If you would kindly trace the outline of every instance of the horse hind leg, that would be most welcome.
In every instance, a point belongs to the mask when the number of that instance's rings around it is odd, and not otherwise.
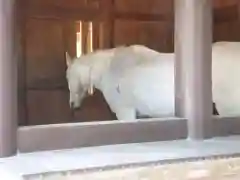
[[[138,119],[136,117],[136,112],[134,108],[124,107],[123,108],[119,108],[115,113],[116,113],[116,116],[118,120],[126,121],[130,121]]]
[[[143,115],[138,111],[136,111],[136,118],[139,119],[144,119],[153,118],[151,116],[147,115]]]
[[[212,111],[213,115],[219,115],[219,113],[216,107],[216,104],[215,103],[211,103],[214,105],[212,105],[213,113]]]

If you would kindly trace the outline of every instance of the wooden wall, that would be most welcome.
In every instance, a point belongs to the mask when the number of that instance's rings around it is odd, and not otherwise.
[[[19,63],[19,125],[29,125],[74,122],[112,119],[116,119],[109,109],[100,92],[98,92],[92,97],[87,98],[84,102],[83,107],[80,111],[73,112],[69,109],[68,100],[68,93],[65,76],[65,72],[66,68],[65,63],[64,52],[68,51],[72,56],[76,56],[76,24],[79,20],[86,21],[92,21],[94,25],[94,48],[107,48],[125,44],[144,44],[159,51],[169,52],[173,51],[173,32],[174,28],[173,19],[173,1],[167,0],[94,0],[19,0],[18,23]],[[239,22],[240,2],[237,0],[214,0],[214,41],[219,40],[240,40]]]
[[[214,26],[213,33],[214,41],[239,41],[240,39],[240,1],[236,0],[226,0],[228,1],[222,0],[213,0],[215,9],[214,14]]]

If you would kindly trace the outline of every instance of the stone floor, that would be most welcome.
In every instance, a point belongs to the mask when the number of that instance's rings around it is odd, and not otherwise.
[[[18,180],[25,175],[41,174],[54,172],[92,169],[108,167],[108,168],[112,167],[141,164],[144,163],[153,163],[162,162],[169,163],[177,159],[192,158],[218,156],[233,155],[237,156],[240,152],[240,136],[230,136],[228,137],[218,137],[204,141],[194,142],[186,140],[181,140],[160,142],[142,143],[131,144],[115,145],[74,149],[40,152],[21,154],[19,154],[13,157],[0,159],[0,170],[1,178],[6,175],[4,179],[13,180]],[[8,178],[7,176],[13,176],[12,179]]]

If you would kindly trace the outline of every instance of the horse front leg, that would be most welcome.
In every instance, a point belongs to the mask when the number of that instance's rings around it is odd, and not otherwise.
[[[115,113],[116,113],[116,116],[118,120],[125,121],[130,121],[137,120],[136,116],[136,112],[134,108],[128,107],[120,107],[122,108],[118,108]]]

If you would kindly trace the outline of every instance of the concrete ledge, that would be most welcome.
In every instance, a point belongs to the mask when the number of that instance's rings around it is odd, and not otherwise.
[[[28,153],[21,153],[13,157],[0,159],[0,171],[2,179],[14,180],[18,180],[23,177],[30,180],[43,179],[49,180],[70,179],[80,179],[80,177],[89,177],[91,179],[99,179],[98,177],[102,177],[109,179],[113,176],[120,180],[123,176],[128,179],[133,179],[140,176],[148,179],[152,179],[152,173],[158,171],[151,171],[157,168],[159,170],[157,176],[161,176],[169,172],[167,176],[172,175],[176,177],[183,177],[193,171],[197,177],[202,175],[209,177],[219,177],[214,179],[218,179],[223,176],[235,173],[239,174],[240,166],[240,143],[239,145],[240,136],[230,136],[228,137],[217,137],[202,141],[196,141],[182,140],[153,142],[103,146],[63,150]],[[220,159],[225,159],[229,160],[229,158],[237,160],[228,162],[223,166],[216,163],[214,165],[204,164],[207,159],[212,163]],[[20,178],[14,179],[6,178],[2,175],[6,175]],[[139,167],[146,170],[139,172]],[[193,169],[190,161],[194,164]],[[169,171],[167,167],[172,167]],[[207,180],[207,178],[199,178]],[[159,169],[159,166],[164,167]],[[192,170],[188,171],[189,167]],[[213,174],[212,169],[215,169]],[[119,172],[114,174],[113,172]],[[196,174],[201,174],[197,176]]]
[[[165,119],[144,119],[137,122],[129,122],[113,121],[101,122],[81,123],[61,124],[47,125],[24,127],[20,127],[18,132],[19,152],[28,152],[49,150],[66,149],[82,147],[117,144],[134,143],[158,141],[164,141],[180,139],[185,139],[187,136],[187,123],[186,119],[176,118]],[[214,117],[213,121],[214,125],[213,132],[213,136],[227,136],[240,134],[240,118],[230,117]]]
[[[231,180],[236,180],[240,179],[240,158],[228,158],[226,159],[205,160],[194,162],[184,162],[173,164],[168,164],[160,165],[162,164],[151,165],[134,168],[120,168],[113,170],[99,171],[83,173],[78,171],[65,173],[62,172],[45,174],[41,176],[41,180],[87,180],[85,179],[92,180],[121,180],[119,179],[130,180],[134,179],[136,180],[145,179],[152,180],[156,180],[163,179],[161,180],[178,179],[191,180],[195,179],[202,180]],[[29,180],[34,180],[38,179],[41,175],[30,175],[23,178]]]

